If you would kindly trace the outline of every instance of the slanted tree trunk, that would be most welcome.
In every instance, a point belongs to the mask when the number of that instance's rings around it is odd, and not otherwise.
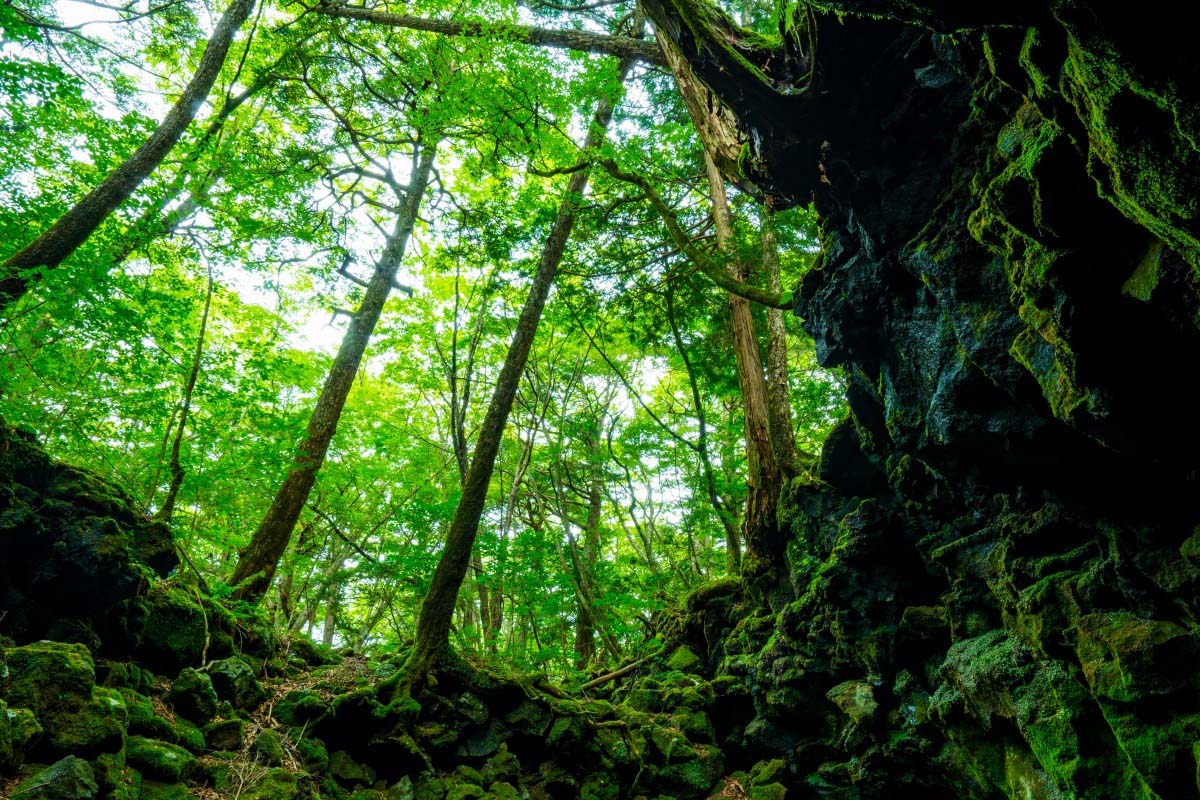
[[[749,301],[742,297],[729,294],[730,318],[737,372],[743,403],[749,489],[743,524],[743,533],[747,547],[758,557],[765,558],[774,550],[767,544],[777,536],[776,507],[780,490],[781,474],[772,448],[766,398],[767,390],[759,348]],[[746,280],[745,265],[733,255],[733,231],[724,180],[712,158],[706,152],[705,165],[710,188],[715,229],[719,248],[729,257],[729,269],[740,282]]]
[[[585,167],[572,173],[553,226],[544,245],[537,270],[478,436],[466,482],[447,535],[446,543],[421,609],[414,645],[404,669],[408,690],[425,679],[448,652],[450,626],[457,596],[466,574],[502,436],[549,292],[553,284],[587,186],[590,169]],[[603,143],[615,104],[607,98],[598,102],[584,143],[584,152],[590,156]],[[633,59],[622,59],[620,72],[622,82],[632,66]]]
[[[292,467],[250,542],[240,551],[238,563],[230,580],[237,598],[257,602],[265,594],[322,465],[367,345],[394,283],[432,171],[436,144],[427,144],[420,150],[407,193],[384,251],[377,264],[358,308],[351,321],[317,402]]]
[[[181,462],[181,449],[194,391],[200,372],[206,333],[214,290],[214,281],[211,266],[208,270],[207,289],[192,364],[185,386],[176,433],[171,448],[170,468],[171,479],[167,494],[163,504],[155,515],[155,519],[169,523],[172,518],[177,497],[185,476],[185,471]]]
[[[182,136],[212,88],[224,63],[233,39],[255,5],[255,0],[234,0],[222,16],[209,39],[196,71],[176,103],[145,143],[86,196],[78,202],[36,239],[8,258],[0,268],[0,312],[22,297],[28,289],[28,278],[22,271],[37,268],[54,269],[70,256],[141,183],[163,160]]]
[[[802,472],[797,453],[789,396],[786,330],[783,310],[767,306],[766,313],[768,333],[767,358],[767,408],[771,445],[782,476],[790,480]],[[768,290],[778,293],[782,291],[777,238],[775,232],[773,202],[769,196],[763,209],[760,236],[761,258]]]

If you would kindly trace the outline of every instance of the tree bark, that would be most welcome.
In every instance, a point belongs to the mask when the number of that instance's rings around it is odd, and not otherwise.
[[[553,226],[544,246],[536,273],[479,433],[466,483],[447,535],[446,543],[421,610],[414,645],[404,669],[408,690],[427,677],[448,652],[450,625],[457,596],[466,574],[502,436],[546,301],[564,254],[591,171],[584,167],[572,174]],[[603,143],[615,104],[606,98],[598,102],[584,144],[584,152],[590,156]],[[621,61],[620,75],[622,82],[633,65],[633,59],[626,58]]]
[[[79,201],[35,240],[7,259],[0,269],[0,312],[27,293],[29,278],[23,271],[37,268],[54,269],[70,256],[141,183],[146,177],[154,171],[182,136],[211,90],[225,61],[233,39],[255,5],[255,0],[233,0],[218,23],[208,41],[197,70],[176,103],[146,142],[83,199]]]
[[[786,330],[783,310],[767,307],[766,312],[768,334],[767,355],[767,409],[771,444],[783,478],[788,481],[802,472],[797,453],[789,396]],[[768,290],[781,293],[781,281],[777,239],[775,234],[773,200],[768,196],[763,209],[760,236],[761,258]]]
[[[599,559],[600,543],[600,527],[604,486],[603,465],[600,449],[599,426],[601,421],[595,420],[595,430],[589,432],[587,440],[589,459],[588,514],[584,527],[582,557],[579,567],[581,583],[585,584],[593,598],[595,594],[595,569]],[[586,669],[595,656],[595,637],[596,627],[594,610],[587,607],[584,598],[579,597],[575,639],[576,667],[580,670]]]
[[[742,297],[729,294],[730,319],[738,377],[743,403],[749,490],[743,524],[743,534],[748,549],[761,559],[770,560],[773,549],[771,543],[777,536],[776,505],[779,495],[781,479],[779,467],[772,448],[766,398],[766,383],[749,301]],[[730,257],[729,268],[738,281],[745,280],[744,266],[739,259],[733,258],[733,231],[724,180],[712,158],[706,152],[705,165],[710,188],[715,228],[719,247]]]
[[[577,30],[553,29],[513,24],[477,21],[457,21],[436,19],[342,6],[323,6],[314,10],[328,16],[367,21],[382,25],[463,37],[494,37],[527,44],[616,56],[622,58],[633,58],[648,64],[664,65],[663,56],[654,42],[627,37]]]
[[[185,386],[176,433],[171,448],[170,468],[171,479],[167,495],[163,504],[155,515],[155,519],[169,523],[172,518],[176,501],[185,476],[185,471],[181,462],[181,449],[194,391],[199,375],[211,305],[215,286],[211,267],[209,267],[205,300],[191,368]]]
[[[392,288],[432,172],[436,144],[428,144],[420,151],[407,193],[384,251],[376,265],[359,307],[351,321],[317,402],[291,470],[279,490],[271,506],[251,540],[239,555],[239,561],[230,580],[237,598],[257,602],[265,594],[322,465],[369,340]]]

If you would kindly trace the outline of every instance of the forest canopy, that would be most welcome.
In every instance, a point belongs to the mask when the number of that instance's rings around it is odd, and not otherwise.
[[[703,582],[736,572],[771,528],[780,484],[808,471],[827,431],[843,414],[841,377],[817,366],[813,346],[789,312],[790,289],[813,264],[818,245],[810,210],[776,208],[731,186],[703,147],[648,23],[632,2],[293,4],[236,0],[227,9],[189,0],[145,4],[22,1],[0,7],[0,241],[4,310],[0,330],[0,418],[36,432],[50,452],[131,490],[146,516],[170,522],[184,563],[176,577],[265,607],[276,627],[356,650],[394,650],[411,640],[458,510],[477,489],[464,582],[453,603],[449,635],[455,647],[564,677],[622,663],[645,646],[658,612]],[[725,10],[747,27],[770,35],[775,10],[752,1]],[[526,361],[506,371],[526,320],[532,318]],[[480,454],[497,419],[494,456]],[[513,396],[496,411],[508,375]],[[544,278],[545,309],[532,303]]]

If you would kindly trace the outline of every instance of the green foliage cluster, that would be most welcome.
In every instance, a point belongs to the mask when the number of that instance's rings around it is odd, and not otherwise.
[[[46,275],[0,325],[0,416],[36,431],[54,455],[86,466],[132,491],[149,516],[158,511],[170,481],[170,458],[210,278],[216,286],[179,455],[185,474],[172,522],[187,570],[217,593],[289,467],[360,286],[345,276],[366,274],[395,215],[386,181],[404,182],[413,143],[439,141],[438,172],[401,273],[413,295],[393,292],[345,409],[329,455],[266,605],[277,628],[360,650],[394,650],[409,638],[460,491],[460,474],[566,179],[579,157],[580,128],[598,97],[622,92],[601,56],[541,49],[491,38],[457,39],[296,12],[295,7],[267,2],[235,45],[210,101],[172,156],[62,269]],[[746,493],[742,413],[723,295],[674,250],[655,212],[627,185],[597,173],[543,324],[504,440],[472,571],[458,603],[457,646],[560,675],[617,661],[643,636],[667,602],[726,569],[722,527],[708,496],[695,444],[703,411],[719,498],[738,509]],[[192,67],[211,10],[187,1],[142,18],[77,25],[52,4],[0,6],[0,257],[43,228],[141,142]],[[623,91],[607,155],[651,178],[693,236],[709,246],[700,148],[668,74],[639,67]],[[816,367],[812,346],[793,321],[790,339],[795,427],[803,450],[815,451],[840,410],[840,380]],[[631,2],[574,11],[504,2],[473,2],[453,9],[465,18],[628,32]],[[804,208],[778,214],[785,284],[797,281],[816,251],[811,218]],[[734,199],[742,259],[756,264],[761,209],[740,195]],[[406,13],[439,16],[450,11],[435,1],[405,5]],[[591,626],[581,623],[581,584],[589,589]]]

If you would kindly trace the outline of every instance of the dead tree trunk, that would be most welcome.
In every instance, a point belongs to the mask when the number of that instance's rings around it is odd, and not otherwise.
[[[265,594],[322,465],[369,340],[392,288],[432,172],[436,145],[430,143],[421,149],[405,198],[384,251],[376,266],[357,311],[353,316],[315,407],[291,470],[279,490],[271,506],[251,540],[239,555],[239,561],[229,582],[237,587],[235,597],[256,602]]]

